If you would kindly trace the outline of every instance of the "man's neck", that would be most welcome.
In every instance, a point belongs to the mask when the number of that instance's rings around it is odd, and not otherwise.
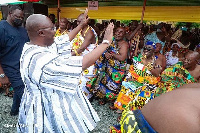
[[[10,25],[14,27],[14,26],[11,21],[10,18],[7,18],[6,20]]]
[[[157,56],[161,55],[160,54],[160,52],[155,52],[154,54]]]
[[[194,65],[192,66],[186,70],[191,71],[195,70],[196,66],[197,65]]]

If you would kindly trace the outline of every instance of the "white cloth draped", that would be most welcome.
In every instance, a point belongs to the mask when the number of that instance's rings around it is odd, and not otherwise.
[[[64,35],[55,39],[55,43],[50,47],[42,47],[28,43],[25,44],[23,50],[21,57],[20,64],[20,69],[21,75],[25,85],[25,90],[21,102],[18,123],[17,131],[25,133],[31,132],[35,132],[56,133],[64,132],[69,133],[85,133],[90,131],[94,129],[99,119],[97,114],[86,97],[83,93],[79,83],[81,71],[82,71],[82,56],[71,56],[71,50],[69,44],[70,44],[69,40],[68,35]]]

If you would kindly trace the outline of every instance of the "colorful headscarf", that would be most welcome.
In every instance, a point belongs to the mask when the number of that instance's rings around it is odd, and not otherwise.
[[[148,41],[147,40],[146,45],[150,45],[153,46],[154,49],[156,49],[156,44],[154,42]]]

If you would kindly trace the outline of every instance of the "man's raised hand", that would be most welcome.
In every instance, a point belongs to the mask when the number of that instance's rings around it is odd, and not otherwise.
[[[114,24],[112,23],[111,23],[107,26],[104,36],[102,44],[103,43],[105,42],[109,44],[110,45],[112,41],[113,35]],[[107,41],[108,41],[109,42],[107,42]]]

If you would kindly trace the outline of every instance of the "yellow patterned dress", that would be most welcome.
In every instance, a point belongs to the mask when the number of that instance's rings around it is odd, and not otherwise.
[[[56,29],[55,37],[63,35],[68,34],[68,30],[67,29],[63,32],[61,34],[61,30],[60,27],[57,31]]]

